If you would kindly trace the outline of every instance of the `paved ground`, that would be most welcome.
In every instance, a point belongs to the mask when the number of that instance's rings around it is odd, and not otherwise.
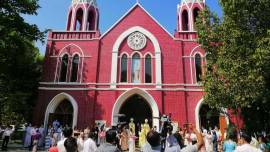
[[[22,143],[21,145],[20,141],[10,141],[10,142],[8,146],[8,150],[6,151],[2,151],[1,148],[0,146],[0,151],[3,152],[29,152],[28,149],[23,148]],[[38,152],[47,152],[44,150],[38,150]],[[2,140],[0,140],[0,144],[2,145]]]
[[[28,149],[24,149],[21,143],[17,141],[11,141],[8,146],[8,150],[6,151],[2,151],[0,147],[0,151],[2,152],[29,152],[29,151]],[[44,150],[40,149],[42,150],[38,150],[38,152],[46,152],[48,151]],[[139,150],[140,149],[136,148],[136,151],[139,152]],[[0,140],[0,144],[2,144],[2,140]]]

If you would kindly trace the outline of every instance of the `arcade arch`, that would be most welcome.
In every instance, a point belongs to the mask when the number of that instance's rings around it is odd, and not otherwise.
[[[129,29],[124,32],[119,36],[114,44],[112,52],[112,56],[111,79],[111,88],[116,88],[117,80],[117,74],[118,76],[117,70],[119,65],[118,64],[118,58],[119,48],[121,44],[131,33],[136,32],[140,32],[144,34],[147,38],[149,38],[152,43],[153,43],[155,51],[155,74],[155,83],[157,84],[156,88],[161,88],[162,77],[161,76],[161,51],[159,43],[156,37],[150,32],[142,27],[138,26],[136,26]]]
[[[202,127],[205,127],[207,130],[210,126],[212,128],[216,126],[220,128],[221,132],[224,133],[225,127],[226,129],[229,124],[229,120],[228,116],[223,114],[223,113],[218,112],[216,109],[212,109],[202,101],[204,100],[202,98],[198,103],[195,110],[195,119],[196,127],[199,131]]]
[[[71,118],[66,118],[66,120],[62,120],[63,122],[66,121],[70,121],[65,123],[70,124],[73,128],[77,125],[78,111],[78,105],[74,98],[70,95],[66,93],[61,93],[57,95],[51,100],[46,109],[44,122],[44,126],[47,127],[52,118],[49,117],[54,117],[52,115],[58,112],[63,115],[64,114],[68,115],[66,116]],[[71,121],[73,122],[70,122]]]
[[[119,123],[119,119],[117,116],[122,113],[120,112],[125,112],[125,109],[121,109],[126,105],[130,106],[129,105],[128,101],[129,103],[131,100],[138,99],[142,101],[140,102],[138,102],[142,105],[148,105],[147,108],[151,109],[152,124],[153,126],[157,126],[157,129],[159,129],[159,111],[158,106],[156,102],[152,96],[147,92],[146,91],[139,88],[134,88],[132,89],[127,91],[120,95],[116,101],[113,107],[112,114],[112,125],[117,125],[118,121]],[[144,116],[146,116],[145,118],[149,117],[149,113]]]

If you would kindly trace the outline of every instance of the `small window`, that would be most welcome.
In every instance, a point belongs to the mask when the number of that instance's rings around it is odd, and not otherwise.
[[[194,29],[196,29],[196,22],[199,15],[200,10],[196,7],[193,11],[193,15],[194,25]]]
[[[72,9],[69,13],[68,19],[67,30],[70,31],[71,29],[70,30],[71,26],[72,14]]]
[[[151,56],[149,55],[147,55],[145,59],[145,83],[152,83],[152,63]]]
[[[79,58],[78,54],[77,56],[76,54],[73,58],[72,63],[71,77],[70,81],[73,82],[77,82],[78,72]]]
[[[89,11],[88,16],[87,25],[87,29],[88,31],[92,31],[95,30],[95,16],[93,11]]]
[[[123,55],[121,59],[121,82],[127,82],[127,55]]]
[[[189,23],[188,24],[189,20],[188,18],[188,14],[187,10],[184,10],[182,13],[182,30],[184,31],[188,31],[188,27]]]
[[[66,82],[67,73],[68,67],[67,69],[68,65],[68,55],[67,54],[62,57],[61,66],[60,78],[60,82]]]
[[[133,80],[130,82],[135,83],[140,83],[141,77],[140,78],[141,70],[140,55],[137,53],[133,55],[132,60],[132,78],[131,80]]]
[[[200,55],[198,54],[196,54],[195,57],[195,64],[196,74],[196,78],[197,82],[200,82],[202,79],[202,60]]]
[[[80,7],[80,10],[79,8],[76,14],[75,27],[75,29],[73,30],[77,31],[81,31],[83,27],[82,28],[83,22],[83,11]]]

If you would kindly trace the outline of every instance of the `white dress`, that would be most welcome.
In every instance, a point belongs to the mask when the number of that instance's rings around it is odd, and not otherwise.
[[[129,148],[129,152],[135,152],[135,144],[136,136],[134,134],[130,132],[129,135],[129,139],[128,144]]]
[[[25,148],[30,146],[31,144],[31,135],[32,127],[30,126],[28,126],[25,131],[26,131],[26,133],[24,141],[24,146]]]
[[[212,152],[213,151],[213,147],[212,136],[211,134],[207,134],[206,136],[205,143],[205,147],[207,152]]]

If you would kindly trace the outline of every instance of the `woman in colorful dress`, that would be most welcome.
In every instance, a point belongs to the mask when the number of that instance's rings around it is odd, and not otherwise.
[[[122,150],[124,151],[128,150],[128,134],[125,126],[124,128],[123,126],[122,131],[120,137],[120,145]]]
[[[135,142],[137,138],[135,134],[135,132],[131,127],[129,130],[129,152],[135,152]]]

